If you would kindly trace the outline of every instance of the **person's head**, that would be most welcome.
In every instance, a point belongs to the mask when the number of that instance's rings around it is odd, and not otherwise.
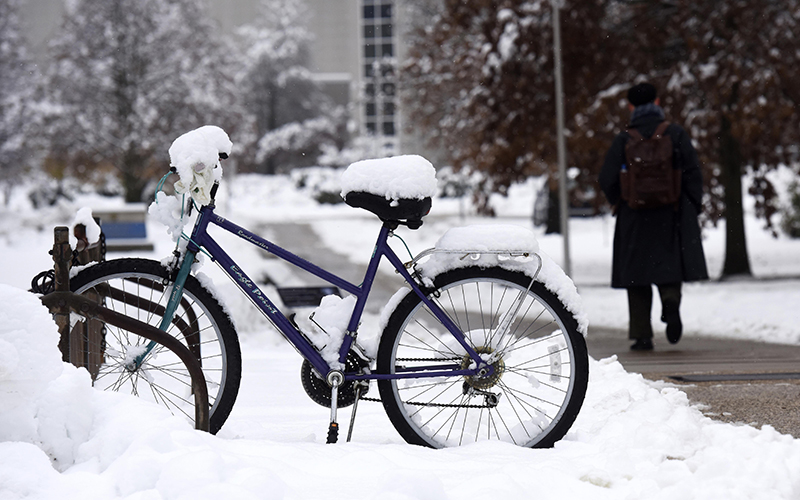
[[[628,90],[627,97],[631,108],[633,108],[651,103],[659,104],[659,100],[656,89],[652,84],[644,82],[633,86]]]

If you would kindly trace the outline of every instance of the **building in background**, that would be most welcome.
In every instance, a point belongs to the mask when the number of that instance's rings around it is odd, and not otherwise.
[[[404,51],[401,35],[403,31],[403,16],[398,4],[402,0],[305,0],[308,8],[308,27],[314,38],[311,44],[310,69],[327,93],[338,103],[348,107],[359,135],[368,139],[375,155],[384,155],[416,152],[417,145],[413,138],[403,134],[400,105],[397,94],[397,61],[402,59]],[[26,0],[22,6],[23,21],[29,26],[29,41],[33,53],[40,61],[44,58],[47,42],[57,31],[64,9],[63,0]],[[205,0],[208,4],[210,16],[216,20],[223,32],[230,33],[256,16],[259,0]]]

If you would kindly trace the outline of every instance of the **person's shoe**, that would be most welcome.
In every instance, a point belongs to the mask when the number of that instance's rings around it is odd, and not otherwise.
[[[636,351],[648,351],[653,350],[653,343],[651,339],[637,339],[630,347],[631,350]]]
[[[663,305],[662,315],[661,320],[666,323],[666,334],[668,341],[672,344],[678,343],[682,335],[682,324],[679,312],[679,307],[676,303],[668,302]]]

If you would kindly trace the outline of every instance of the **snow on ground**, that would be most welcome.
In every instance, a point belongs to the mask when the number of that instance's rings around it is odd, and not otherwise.
[[[217,437],[194,431],[187,423],[157,407],[129,396],[90,390],[88,373],[60,363],[55,344],[55,327],[36,297],[24,291],[35,273],[53,265],[46,251],[52,244],[52,226],[70,222],[80,206],[115,202],[87,197],[52,209],[33,211],[18,197],[0,216],[0,429],[0,499],[32,498],[135,499],[270,498],[446,499],[485,494],[500,498],[660,498],[791,499],[800,497],[800,441],[765,426],[761,429],[712,421],[690,405],[685,394],[668,384],[651,382],[624,370],[614,358],[592,361],[589,388],[581,414],[568,435],[551,450],[530,450],[497,443],[475,444],[449,450],[428,450],[404,444],[377,403],[362,404],[352,443],[325,446],[327,411],[307,399],[299,383],[299,357],[267,328],[245,325],[253,319],[228,291],[231,285],[213,276],[242,328],[243,371],[242,392],[229,420]],[[683,312],[688,335],[724,335],[800,344],[799,242],[765,235],[748,219],[748,244],[756,276],[794,275],[794,280],[695,283],[686,286]],[[317,205],[288,178],[265,180],[242,175],[226,200],[220,200],[220,211],[243,223],[293,220],[309,224],[331,249],[345,253],[358,263],[368,259],[377,225],[370,214],[341,205]],[[625,294],[607,288],[614,219],[572,219],[573,273],[592,325],[625,327]],[[430,246],[452,225],[483,223],[514,223],[528,227],[534,189],[531,184],[514,189],[510,198],[498,201],[500,219],[486,220],[460,213],[460,201],[435,199],[432,214],[419,231],[398,231],[415,253]],[[712,273],[720,273],[723,237],[720,228],[706,231],[706,251]],[[244,248],[236,256],[245,265],[282,277],[283,269]],[[146,256],[157,259],[170,254],[172,243],[161,225],[147,227],[157,249]],[[556,262],[562,261],[559,236],[544,236],[537,228],[540,245]],[[368,317],[362,328],[371,328],[378,320]],[[350,411],[344,410],[339,419],[345,423]],[[213,265],[206,263],[204,270],[213,275]]]

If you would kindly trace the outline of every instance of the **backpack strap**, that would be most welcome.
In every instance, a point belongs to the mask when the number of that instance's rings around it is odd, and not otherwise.
[[[658,139],[665,133],[671,122],[667,121],[662,121],[659,125],[651,137],[651,139]],[[636,128],[630,127],[626,130],[633,140],[642,140],[644,139],[640,132]]]
[[[654,133],[652,137],[652,138],[657,139],[658,139],[664,134],[671,123],[667,121],[663,121],[657,128]]]
[[[631,136],[631,138],[638,141],[643,140],[643,136],[639,133],[637,129],[631,127],[627,129],[627,133]]]

